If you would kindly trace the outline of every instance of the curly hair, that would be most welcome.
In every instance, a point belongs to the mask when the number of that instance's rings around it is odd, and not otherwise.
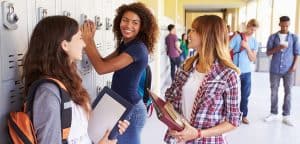
[[[116,16],[113,23],[113,31],[117,40],[117,47],[118,49],[122,39],[122,35],[120,27],[121,20],[125,12],[130,11],[138,15],[141,20],[141,28],[138,34],[135,39],[140,40],[146,45],[149,52],[153,54],[154,48],[154,46],[157,41],[159,31],[156,19],[152,13],[143,3],[138,2],[127,5],[125,4],[120,6],[116,11],[117,15]]]
[[[64,16],[50,16],[41,20],[36,26],[33,32],[29,43],[29,47],[26,53],[24,58],[23,63],[24,64],[22,77],[25,83],[25,96],[27,95],[29,88],[33,82],[39,79],[47,77],[51,77],[60,80],[64,84],[67,89],[71,99],[77,104],[82,106],[86,112],[90,111],[89,105],[90,99],[88,94],[86,90],[82,85],[82,80],[78,74],[76,64],[75,62],[70,63],[70,59],[68,55],[61,46],[62,40],[71,41],[72,37],[79,31],[79,25],[74,19]]]

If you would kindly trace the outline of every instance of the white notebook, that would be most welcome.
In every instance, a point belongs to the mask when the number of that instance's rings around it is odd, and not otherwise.
[[[126,118],[130,111],[132,107],[132,105],[120,96],[107,87],[105,87],[99,94],[93,104],[92,103],[93,110],[89,119],[89,121],[88,132],[89,136],[94,143],[98,143],[98,142],[104,135],[106,131],[106,130],[110,130],[111,132],[109,136],[110,139],[115,139],[119,133],[118,130],[119,129],[117,125],[119,120],[123,120]]]

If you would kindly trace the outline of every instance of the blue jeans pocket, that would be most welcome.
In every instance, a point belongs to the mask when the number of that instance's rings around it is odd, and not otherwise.
[[[130,123],[133,127],[137,127],[140,128],[144,127],[147,117],[147,111],[145,106],[143,102],[141,101],[135,105],[135,107],[132,112],[130,119]]]

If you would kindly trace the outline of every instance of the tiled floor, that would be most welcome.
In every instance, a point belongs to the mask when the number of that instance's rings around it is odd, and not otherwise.
[[[292,104],[292,115],[294,119],[296,126],[292,127],[284,125],[281,120],[276,121],[268,123],[263,122],[263,118],[269,114],[270,104],[270,96],[269,77],[268,73],[253,73],[252,78],[252,93],[249,100],[249,116],[250,124],[248,125],[242,125],[235,130],[227,134],[226,138],[229,144],[300,144],[300,136],[299,132],[300,128],[300,87],[293,87]],[[164,144],[163,138],[166,128],[156,117],[155,113],[149,118],[142,135],[142,144]],[[279,90],[279,111],[281,114],[281,110],[283,98],[283,88],[281,82],[281,86]],[[169,85],[169,82],[166,82],[166,85]],[[167,86],[162,89],[163,92]]]

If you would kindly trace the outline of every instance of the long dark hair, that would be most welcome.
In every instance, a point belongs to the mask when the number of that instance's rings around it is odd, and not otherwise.
[[[51,77],[60,80],[64,84],[68,91],[72,100],[77,104],[81,105],[85,110],[85,111],[89,112],[89,103],[90,99],[88,94],[86,90],[82,86],[82,80],[78,74],[76,64],[75,62],[70,62],[70,59],[67,53],[62,49],[61,44],[62,40],[70,41],[75,34],[79,31],[79,26],[77,22],[73,19],[65,16],[50,16],[41,20],[36,26],[33,32],[29,43],[29,47],[25,55],[23,62],[24,65],[22,78],[24,79],[25,85],[25,95],[27,95],[30,85],[35,81],[41,78],[46,77]]]
[[[114,20],[113,29],[113,31],[117,39],[117,48],[118,48],[122,39],[122,34],[120,28],[120,26],[121,20],[125,12],[130,11],[138,15],[141,20],[141,27],[139,32],[137,36],[136,37],[137,40],[140,40],[145,43],[150,53],[153,53],[154,49],[154,46],[157,41],[159,32],[158,26],[155,18],[151,11],[142,3],[138,2],[127,5],[126,4],[122,5],[116,10],[117,14]]]
[[[187,45],[188,43],[188,37],[185,41],[184,39],[184,36],[188,34],[184,33],[181,35],[181,37],[182,41],[186,43]]]

